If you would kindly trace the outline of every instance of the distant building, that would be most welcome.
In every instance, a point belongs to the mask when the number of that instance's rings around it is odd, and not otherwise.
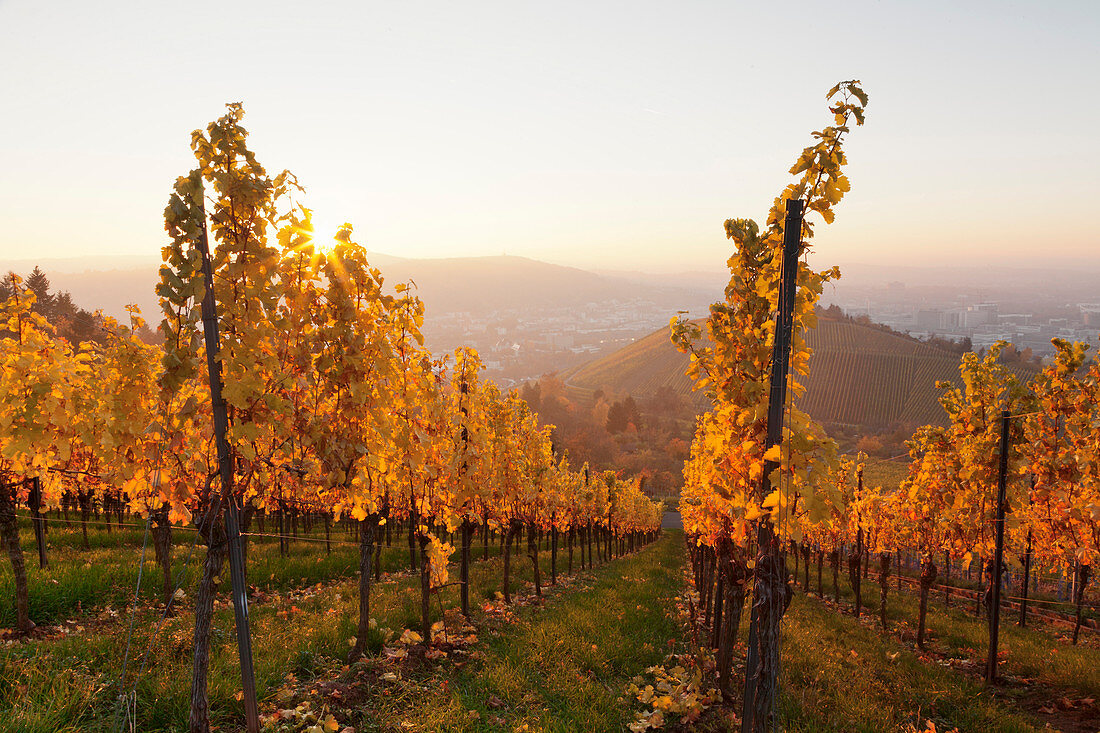
[[[967,328],[971,328],[996,322],[998,317],[998,306],[994,303],[979,303],[979,304],[968,306],[963,317],[964,320],[962,325]]]
[[[1081,310],[1082,320],[1085,326],[1093,328],[1100,327],[1100,304],[1079,304]]]
[[[936,309],[919,309],[916,314],[916,327],[924,331],[932,332],[943,328],[942,319],[944,314],[942,310]]]
[[[940,328],[944,330],[957,330],[965,327],[965,317],[967,310],[960,308],[956,308],[942,312]]]
[[[974,334],[971,338],[973,347],[978,348],[984,347],[988,348],[999,341],[1005,341],[1015,343],[1019,346],[1019,340],[1013,330],[1007,330],[993,329]]]
[[[552,333],[547,336],[547,339],[551,347],[566,349],[571,348],[574,346],[575,339],[573,334]]]

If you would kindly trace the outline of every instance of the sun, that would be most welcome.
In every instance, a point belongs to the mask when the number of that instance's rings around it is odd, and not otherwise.
[[[318,250],[326,253],[332,249],[336,243],[335,236],[340,229],[345,225],[345,221],[337,217],[334,217],[323,211],[313,210],[311,218],[313,229],[313,244]]]

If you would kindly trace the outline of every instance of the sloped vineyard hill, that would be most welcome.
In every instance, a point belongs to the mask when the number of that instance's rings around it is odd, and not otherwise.
[[[807,391],[798,404],[819,421],[871,427],[940,423],[944,420],[935,385],[938,380],[959,382],[959,354],[897,334],[859,323],[821,319],[818,328],[808,334],[807,342],[814,351],[808,378],[803,380]],[[699,393],[691,394],[691,382],[685,375],[689,357],[679,353],[670,341],[667,327],[613,353],[563,374],[567,387],[574,398],[590,400],[595,390],[646,397],[665,385],[701,406],[705,398]],[[1022,376],[1029,377],[1035,372],[1031,367],[1013,367]]]

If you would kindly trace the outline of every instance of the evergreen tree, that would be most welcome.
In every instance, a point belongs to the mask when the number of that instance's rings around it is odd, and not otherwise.
[[[18,277],[15,272],[9,271],[0,282],[0,302],[6,301],[14,295],[18,286],[17,281]]]
[[[50,293],[50,281],[39,267],[35,267],[26,279],[25,287],[36,295],[36,301],[34,311],[48,318],[53,317],[56,297]]]

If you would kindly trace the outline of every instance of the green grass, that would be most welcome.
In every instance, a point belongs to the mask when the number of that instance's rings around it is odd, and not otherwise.
[[[25,520],[20,522],[20,536],[28,575],[31,619],[38,624],[57,624],[91,610],[107,607],[119,609],[132,603],[142,551],[143,530],[130,528],[107,532],[100,525],[89,531],[89,549],[83,549],[79,525],[52,524],[48,536],[49,569],[40,569],[31,524]],[[323,529],[317,522],[311,534],[299,531],[300,540],[291,541],[287,557],[279,554],[277,539],[252,538],[248,545],[248,582],[264,590],[285,590],[354,576],[358,568],[358,548],[342,530],[332,529],[332,554],[325,552]],[[194,546],[194,531],[173,531],[173,578],[184,582],[184,591],[189,594],[201,569],[204,548]],[[147,604],[159,600],[164,576],[154,560],[151,536],[145,557],[140,598]],[[0,565],[0,627],[12,627],[15,622],[14,604],[7,601],[14,596],[14,579],[5,555]],[[410,566],[405,535],[394,535],[392,547],[383,547],[381,562],[383,572],[393,572]],[[500,556],[499,544],[490,545],[490,556]],[[481,545],[475,542],[475,557],[481,558]],[[224,582],[228,585],[228,563],[224,572]],[[271,519],[266,531],[275,532]]]
[[[662,540],[638,555],[598,569],[594,586],[550,601],[547,608],[519,610],[515,624],[482,629],[484,659],[459,667],[446,664],[404,676],[399,684],[376,686],[347,721],[361,731],[390,730],[452,731],[575,730],[623,730],[641,707],[624,692],[633,675],[664,659],[670,639],[681,652],[688,642],[671,612],[681,587],[685,557],[680,533],[668,532]],[[942,730],[1037,731],[1043,727],[1000,692],[990,692],[979,680],[916,654],[907,643],[872,627],[798,592],[784,620],[782,691],[776,711],[779,729],[795,731],[898,731],[911,722],[922,729],[930,719]],[[703,730],[736,730],[727,712],[703,719]],[[1035,632],[1048,651],[1054,641]],[[896,598],[902,607],[912,599]]]
[[[623,730],[642,706],[624,692],[632,677],[665,658],[670,640],[682,652],[687,642],[674,610],[686,560],[681,532],[668,532],[660,541],[630,557],[618,559],[548,593],[545,606],[517,606],[511,623],[477,613],[479,642],[462,666],[453,660],[401,671],[401,683],[369,685],[363,698],[340,710],[340,721],[361,731],[382,730]],[[930,604],[931,655],[919,655],[911,648],[917,598],[890,585],[890,634],[798,591],[784,620],[783,668],[777,718],[783,729],[798,731],[891,731],[932,718],[940,729],[1026,731],[1042,728],[1014,700],[1037,689],[1016,682],[991,694],[974,676],[940,662],[984,658],[986,629],[965,604],[944,609],[939,593]],[[70,610],[79,599],[84,612],[66,614],[84,628],[65,636],[0,647],[0,729],[22,732],[110,730],[131,610],[125,606],[134,581],[141,533],[114,533],[86,552],[54,530],[53,569],[45,579],[47,595],[36,602]],[[252,605],[252,629],[261,709],[282,707],[288,673],[297,676],[300,690],[349,674],[343,665],[356,624],[355,546],[340,544],[329,557],[321,544],[302,542],[292,545],[290,558],[279,557],[276,544],[255,543],[250,554],[250,580],[267,588],[268,598]],[[136,607],[127,678],[131,686],[147,648],[149,652],[136,687],[137,730],[178,731],[185,728],[189,697],[193,616],[186,607],[152,639],[159,613],[151,603],[157,584],[147,576],[154,593]],[[1100,696],[1100,644],[1094,637],[1074,648],[1042,627],[1019,629],[1008,618],[1002,626],[1002,647],[1010,650],[1001,672],[1074,696]],[[224,730],[237,730],[242,719],[232,609],[223,596],[217,604],[209,688],[214,723]],[[419,578],[395,572],[374,587],[371,604],[379,627],[398,630],[419,625]],[[479,604],[500,589],[501,561],[494,542],[492,558],[471,567],[472,599]],[[530,592],[531,563],[519,552],[514,559],[513,593]],[[408,565],[407,547],[398,537],[384,553],[386,565],[397,570]],[[432,601],[432,619],[458,604],[458,586],[450,586]],[[728,715],[711,717],[707,730],[729,729]],[[865,580],[865,597],[877,606],[878,585]],[[544,582],[549,578],[549,552],[541,552]],[[851,598],[845,573],[841,573],[842,597]],[[381,632],[371,639],[375,654],[381,647]],[[177,540],[177,559],[187,549]],[[825,568],[826,593],[832,579]]]
[[[1036,618],[1029,619],[1029,627],[1022,628],[1016,625],[1018,613],[1005,609],[1001,616],[999,648],[1008,654],[999,667],[1001,675],[1023,679],[1058,689],[1075,691],[1089,697],[1100,697],[1100,638],[1093,632],[1083,629],[1078,646],[1068,643],[1069,629],[1049,626]],[[954,597],[950,607],[944,606],[942,591],[930,594],[927,622],[929,651],[940,657],[960,660],[971,659],[984,663],[988,647],[988,629],[984,614],[979,618],[973,614],[974,602]],[[888,588],[888,626],[894,635],[903,637],[912,643],[917,627],[919,597],[907,583],[900,592],[893,577]],[[862,582],[864,610],[877,620],[880,587],[873,568],[871,575]],[[842,570],[840,577],[841,598],[851,605],[855,597],[847,581],[847,573]],[[832,598],[831,570],[826,566],[823,576],[826,596]],[[816,565],[811,565],[811,588],[816,593]]]
[[[794,731],[898,731],[909,721],[922,727],[924,719],[932,719],[940,730],[1031,731],[1041,729],[995,700],[981,684],[951,669],[923,660],[896,640],[876,633],[849,615],[839,614],[813,599],[797,593],[783,621],[781,692],[776,716],[783,729]],[[898,655],[892,661],[888,654]]]
[[[259,696],[269,708],[287,674],[308,675],[347,656],[357,617],[357,580],[341,580],[336,552],[326,557],[322,545],[303,542],[292,545],[291,558],[279,558],[276,545],[255,545],[250,552],[250,581],[282,591],[249,607]],[[5,731],[112,731],[112,718],[125,652],[130,611],[119,609],[118,617],[95,611],[89,602],[75,619],[84,629],[67,636],[0,647],[0,717]],[[135,609],[127,688],[131,687],[146,648],[149,655],[136,687],[137,730],[146,731],[184,731],[189,703],[193,616],[189,608],[167,621],[153,640],[159,612],[145,602]],[[213,721],[225,730],[238,728],[243,715],[242,706],[234,697],[240,688],[232,609],[224,595],[216,605],[209,688]],[[138,548],[124,546],[74,570],[61,561],[62,551],[50,555],[62,597],[102,600],[133,586]],[[400,573],[383,579],[372,592],[372,608],[380,627],[401,628],[419,624],[419,579]],[[500,588],[501,559],[496,551],[488,562],[475,562],[471,570],[472,600],[490,597]],[[531,563],[518,552],[514,559],[511,589],[518,593],[531,580]],[[458,587],[444,588],[432,605],[433,620],[440,616],[440,607],[458,606]],[[408,566],[407,546],[399,545],[395,536],[394,546],[383,553],[389,565]],[[95,595],[81,576],[118,581],[118,589]],[[550,554],[541,554],[544,578],[549,576]],[[338,582],[316,587],[332,571]],[[78,551],[77,558],[101,551]],[[475,557],[481,557],[481,547],[475,544]],[[349,559],[355,547],[345,547]],[[192,596],[193,582],[185,587]],[[558,558],[565,565],[564,550]]]
[[[679,631],[672,609],[681,581],[682,535],[672,533],[637,554],[597,567],[590,586],[551,598],[544,608],[521,608],[512,624],[489,627],[482,635],[484,658],[461,666],[443,665],[431,675],[427,693],[415,687],[409,693],[383,699],[372,698],[363,707],[357,730],[390,730],[404,724],[408,729],[426,731],[621,731],[633,720],[634,704],[623,691],[633,676],[665,658],[668,643]]]

